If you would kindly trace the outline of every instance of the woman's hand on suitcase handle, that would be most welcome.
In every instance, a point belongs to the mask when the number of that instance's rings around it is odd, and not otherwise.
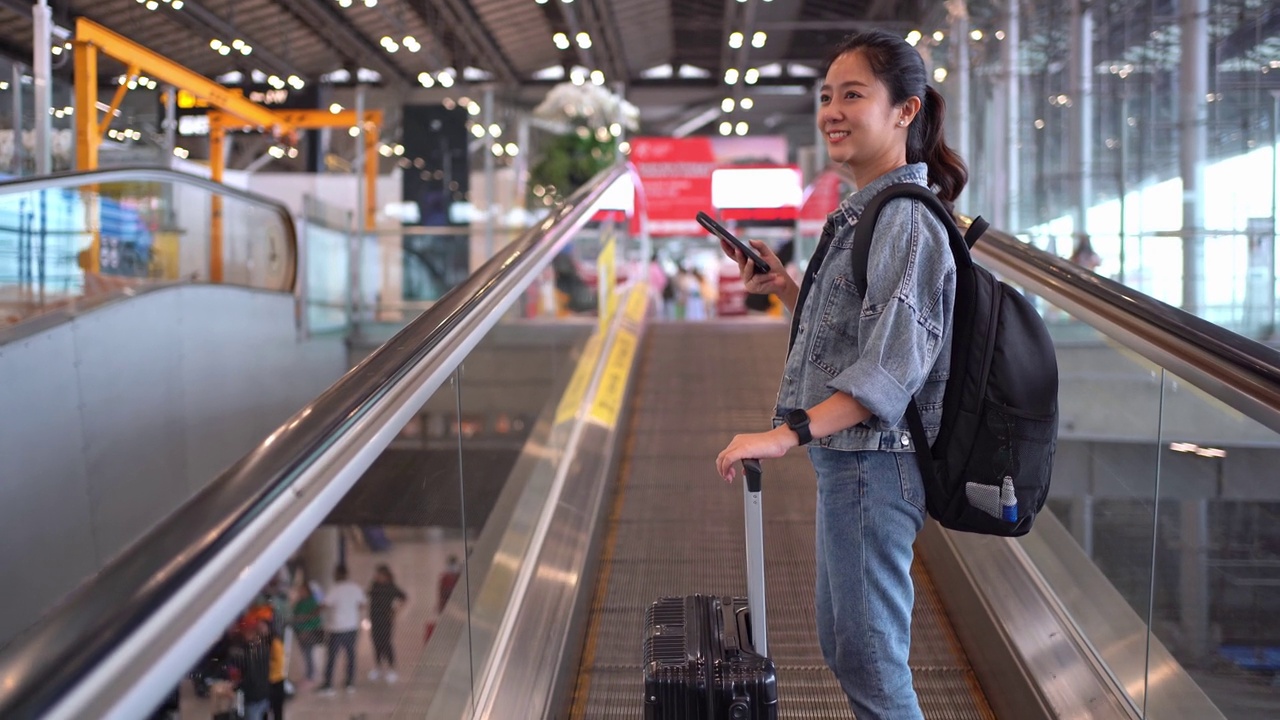
[[[744,458],[764,459],[781,457],[791,448],[798,445],[796,434],[784,425],[767,432],[736,435],[716,459],[717,472],[727,482],[733,482],[735,475],[735,465]]]

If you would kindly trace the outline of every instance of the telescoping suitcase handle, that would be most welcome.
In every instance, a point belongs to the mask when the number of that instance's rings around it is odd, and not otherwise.
[[[762,469],[758,459],[744,459],[742,463],[745,479],[743,483],[744,497],[747,578],[748,582],[748,603],[750,611],[752,640],[756,654],[768,657],[763,535],[761,496],[762,486]]]

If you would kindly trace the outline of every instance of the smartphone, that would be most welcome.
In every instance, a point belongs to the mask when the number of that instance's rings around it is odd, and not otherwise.
[[[736,237],[705,212],[699,212],[696,217],[697,221],[707,230],[722,240],[738,248],[754,265],[757,273],[768,273],[773,270],[754,248]]]

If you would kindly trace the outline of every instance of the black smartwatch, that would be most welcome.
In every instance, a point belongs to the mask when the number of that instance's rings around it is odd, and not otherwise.
[[[808,413],[803,409],[796,409],[789,412],[784,416],[784,420],[787,426],[797,435],[800,447],[809,443],[813,440],[809,427],[810,421]]]

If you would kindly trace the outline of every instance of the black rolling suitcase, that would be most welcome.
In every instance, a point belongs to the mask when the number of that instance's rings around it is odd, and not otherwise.
[[[647,613],[644,647],[646,720],[775,720],[778,716],[776,668],[768,656],[767,646],[761,503],[761,469],[757,460],[743,461],[748,587],[748,598],[722,598],[698,594],[682,597],[666,597],[654,602]]]

